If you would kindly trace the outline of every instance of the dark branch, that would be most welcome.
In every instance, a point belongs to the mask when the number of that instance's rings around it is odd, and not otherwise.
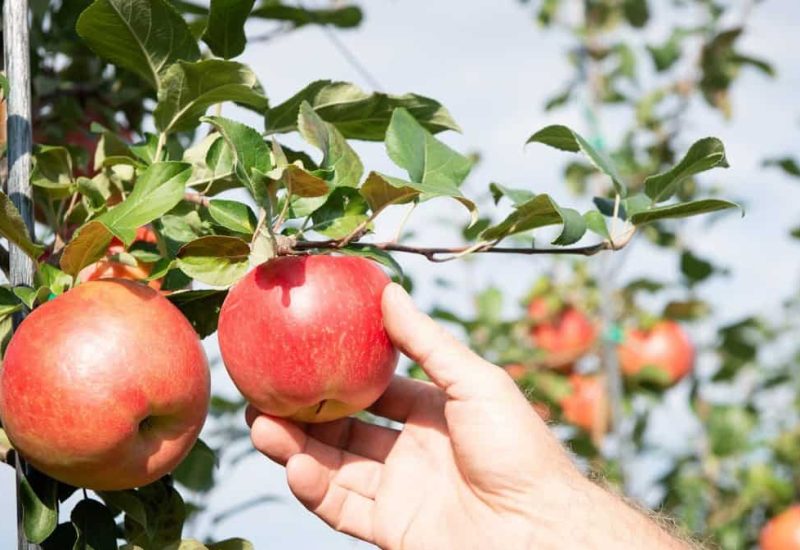
[[[2,245],[0,245],[0,271],[1,271],[7,274],[9,273],[10,265],[9,253],[7,249]]]

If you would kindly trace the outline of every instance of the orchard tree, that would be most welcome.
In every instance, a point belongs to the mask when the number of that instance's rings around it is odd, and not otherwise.
[[[735,204],[695,185],[698,174],[728,165],[722,142],[709,136],[678,149],[661,114],[659,94],[636,99],[649,140],[643,157],[632,132],[619,151],[560,124],[533,131],[527,143],[578,153],[566,176],[580,188],[590,179],[597,191],[592,208],[581,212],[534,190],[490,184],[491,195],[511,205],[510,211],[483,210],[460,190],[474,162],[435,136],[460,128],[440,102],[412,93],[366,92],[349,83],[315,80],[288,98],[270,98],[251,68],[235,60],[248,45],[247,20],[274,21],[276,34],[307,25],[358,26],[362,13],[355,5],[313,10],[272,1],[211,1],[209,5],[163,0],[66,0],[32,4],[33,205],[35,230],[4,193],[0,195],[0,235],[36,263],[33,284],[0,287],[0,335],[5,360],[0,375],[0,449],[5,462],[27,463],[19,491],[26,539],[49,548],[249,548],[246,540],[183,539],[184,523],[203,506],[184,498],[205,493],[215,486],[214,466],[235,443],[247,441],[240,417],[245,403],[208,395],[206,364],[197,343],[220,328],[223,359],[242,394],[269,412],[318,422],[358,411],[381,394],[397,355],[384,340],[378,309],[320,302],[300,330],[312,335],[323,318],[335,316],[341,327],[326,346],[338,368],[321,374],[336,384],[358,368],[346,346],[354,339],[377,359],[364,375],[366,389],[342,385],[334,395],[301,395],[272,359],[287,355],[301,363],[323,351],[293,344],[285,320],[254,316],[253,303],[286,305],[286,297],[263,289],[305,287],[333,301],[354,272],[370,282],[352,296],[374,306],[387,279],[380,269],[405,282],[400,254],[419,254],[436,263],[475,254],[590,255],[620,251],[639,233],[665,245],[676,240],[664,221],[737,208]],[[606,429],[602,417],[605,379],[619,382],[612,369],[605,376],[564,378],[563,374],[609,330],[590,321],[600,297],[581,298],[603,287],[588,271],[579,270],[573,296],[542,284],[531,304],[530,321],[506,323],[498,317],[496,290],[481,297],[478,319],[464,322],[479,351],[505,365],[512,360],[523,365],[523,380],[536,379],[534,394],[553,404],[578,394],[563,410],[592,435],[591,440],[571,439],[576,451],[609,465],[597,451]],[[633,53],[622,44],[604,44],[599,35],[624,15],[635,27],[645,24],[647,3],[587,1],[580,60],[593,70],[593,102],[628,101],[614,86],[633,77]],[[390,208],[428,201],[456,201],[464,208],[465,242],[457,246],[378,241],[372,235],[376,219]],[[736,34],[711,39],[702,56],[704,71],[696,84],[714,106],[722,108],[733,76],[713,72],[725,64],[760,64],[732,50]],[[365,167],[356,152],[360,141],[382,142],[395,170],[386,174]],[[637,380],[666,384],[687,373],[652,369],[651,358],[634,349]],[[687,250],[683,252],[684,273],[694,285],[715,268]],[[223,115],[225,104],[236,104],[263,118],[263,125],[253,128]],[[753,412],[705,404],[708,416],[723,426]],[[665,501],[676,513],[693,504],[679,479]],[[559,229],[549,246],[531,245],[532,232],[552,225]],[[206,411],[217,419],[208,444],[196,438]],[[59,516],[58,505],[80,488],[83,494],[68,518]],[[559,2],[544,2],[541,19],[555,22]],[[733,340],[757,326],[748,323],[726,329]],[[286,134],[298,134],[305,145],[295,151],[284,144]],[[695,301],[671,306],[682,316],[696,312]],[[716,7],[709,3],[709,22],[700,34],[713,34]],[[131,392],[131,385],[150,386],[149,402]],[[571,86],[552,106],[566,103],[577,88]],[[101,393],[108,404],[103,416],[93,397]],[[532,334],[543,351],[529,359]],[[674,475],[688,476],[694,463],[686,461]],[[9,275],[7,249],[1,248],[2,270]],[[131,357],[151,356],[132,372]],[[655,282],[642,282],[626,292],[657,287]],[[53,396],[61,394],[70,406],[61,409]],[[266,356],[266,371],[251,371]],[[284,328],[262,332],[266,322]],[[164,383],[164,365],[175,389]],[[547,370],[527,369],[541,360]]]

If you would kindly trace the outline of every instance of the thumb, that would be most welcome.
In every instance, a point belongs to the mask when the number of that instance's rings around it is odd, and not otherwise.
[[[435,384],[446,392],[452,399],[468,399],[496,394],[499,385],[507,386],[512,381],[502,370],[478,356],[427,315],[418,310],[410,297],[401,286],[391,282],[385,289],[382,298],[382,308],[384,325],[391,340],[402,353],[419,364]]]

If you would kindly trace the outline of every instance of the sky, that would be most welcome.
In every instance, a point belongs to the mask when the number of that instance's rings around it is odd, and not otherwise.
[[[464,132],[442,137],[458,151],[479,151],[482,160],[466,184],[465,194],[480,197],[491,180],[550,194],[565,204],[575,204],[560,181],[560,170],[568,156],[542,147],[522,147],[528,136],[547,124],[564,123],[585,131],[582,117],[575,111],[542,112],[542,105],[572,74],[562,55],[567,42],[563,36],[537,29],[529,6],[513,1],[377,0],[364,4],[365,22],[359,31],[338,32],[337,37],[353,51],[385,92],[415,92],[438,99],[448,108]],[[764,157],[793,153],[800,156],[800,109],[796,98],[800,83],[800,4],[793,0],[766,0],[752,11],[741,50],[774,63],[779,76],[771,80],[747,70],[735,88],[733,100],[734,118],[729,122],[700,108],[691,116],[683,135],[686,145],[710,134],[724,141],[731,167],[708,180],[722,185],[726,197],[744,202],[747,216],[730,215],[710,227],[701,220],[688,222],[686,231],[696,252],[731,270],[731,276],[717,278],[701,291],[715,306],[714,321],[733,320],[750,312],[777,313],[781,298],[797,288],[800,262],[797,246],[787,238],[787,228],[800,223],[800,186],[774,171],[760,168]],[[261,494],[278,499],[219,523],[214,531],[218,538],[241,536],[253,541],[257,548],[323,548],[333,550],[369,547],[333,531],[303,509],[289,494],[282,469],[253,454],[233,469],[217,472],[224,481],[208,498],[212,513]],[[515,314],[516,302],[549,262],[529,257],[480,258],[473,261],[431,265],[419,257],[396,257],[415,280],[415,298],[424,309],[440,304],[467,315],[472,311],[471,293],[494,284],[507,294],[506,312]],[[319,29],[309,27],[271,42],[252,46],[241,59],[255,70],[274,105],[315,79],[349,80],[369,90],[370,86]],[[440,222],[444,218],[466,221],[460,207],[433,201],[417,209],[408,226],[417,232],[414,242],[439,245],[459,244],[452,231]],[[641,242],[627,252],[620,279],[643,275],[677,274],[674,256],[657,253]],[[14,546],[13,471],[3,467],[0,480],[0,549]],[[379,144],[357,144],[366,168],[399,175]],[[213,375],[214,392],[231,395],[235,391],[219,365]],[[401,213],[390,213],[378,229],[379,235],[390,235]],[[226,116],[241,115],[246,123],[261,125],[253,116],[226,108]],[[211,358],[218,356],[213,336],[204,342]],[[656,23],[649,38],[663,40],[665,30]],[[443,289],[435,284],[437,277],[451,280],[452,288]],[[193,532],[203,535],[209,525],[202,518]],[[701,327],[692,336],[698,340],[709,337]],[[604,121],[612,132],[613,119]]]

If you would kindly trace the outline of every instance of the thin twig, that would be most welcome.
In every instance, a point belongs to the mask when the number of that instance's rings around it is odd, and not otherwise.
[[[186,192],[183,199],[187,202],[193,203],[201,206],[208,207],[210,203],[210,201],[207,197],[202,194],[193,192]]]

